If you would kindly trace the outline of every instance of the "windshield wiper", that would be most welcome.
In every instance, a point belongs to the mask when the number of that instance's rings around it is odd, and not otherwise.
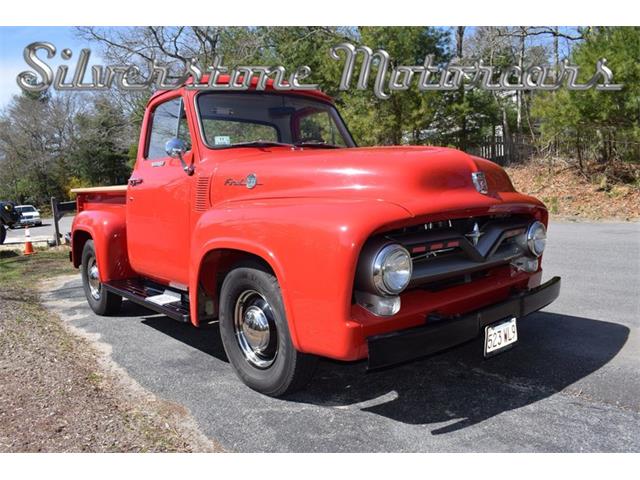
[[[279,142],[258,140],[256,141],[241,142],[227,145],[220,145],[216,148],[225,148],[246,147],[260,147],[279,146],[292,147],[292,145],[290,144]]]
[[[297,143],[294,143],[295,147],[311,147],[324,148],[333,149],[342,148],[342,147],[338,145],[318,142],[301,142]]]
[[[342,146],[332,144],[316,142],[301,142],[293,144],[273,141],[259,140],[254,141],[242,142],[226,145],[219,145],[215,148],[223,149],[230,148],[253,147],[261,147],[280,146],[292,148],[293,147],[311,147],[332,149],[343,148]]]

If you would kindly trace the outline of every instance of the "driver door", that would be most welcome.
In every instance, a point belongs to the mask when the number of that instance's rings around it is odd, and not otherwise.
[[[185,174],[179,159],[168,156],[165,150],[166,142],[176,137],[188,144],[184,159],[189,165],[192,161],[191,138],[182,98],[175,97],[167,100],[161,98],[157,104],[150,106],[147,122],[147,140],[145,150],[138,153],[138,160],[129,182],[127,194],[127,245],[132,268],[140,274],[183,289],[187,287],[190,253],[190,232],[191,192],[194,177]]]

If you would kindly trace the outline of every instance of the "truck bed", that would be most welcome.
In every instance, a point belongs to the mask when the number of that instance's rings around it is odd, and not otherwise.
[[[75,188],[70,190],[71,193],[81,194],[84,193],[91,193],[122,192],[126,192],[127,188],[127,185],[117,185],[115,186],[95,187],[79,188]]]

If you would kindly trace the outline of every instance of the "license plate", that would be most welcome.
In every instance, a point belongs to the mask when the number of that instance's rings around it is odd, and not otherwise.
[[[494,355],[513,346],[517,342],[518,338],[516,320],[515,316],[513,318],[496,323],[485,327],[485,344],[484,353],[485,357]]]

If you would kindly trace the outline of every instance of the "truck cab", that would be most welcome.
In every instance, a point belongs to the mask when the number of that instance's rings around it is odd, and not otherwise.
[[[196,327],[217,323],[230,365],[247,385],[268,395],[280,396],[302,387],[311,378],[318,356],[347,361],[367,359],[369,368],[379,368],[427,355],[484,335],[486,356],[492,356],[517,344],[517,324],[524,316],[547,305],[559,295],[560,281],[557,277],[542,285],[541,261],[546,239],[547,210],[539,200],[516,192],[504,170],[491,162],[453,149],[437,147],[357,147],[331,98],[318,91],[275,90],[270,82],[259,91],[254,80],[246,91],[183,88],[155,93],[148,103],[142,125],[136,163],[127,185],[76,190],[78,213],[72,226],[72,262],[80,269],[89,306],[98,314],[115,315],[124,298]]]

